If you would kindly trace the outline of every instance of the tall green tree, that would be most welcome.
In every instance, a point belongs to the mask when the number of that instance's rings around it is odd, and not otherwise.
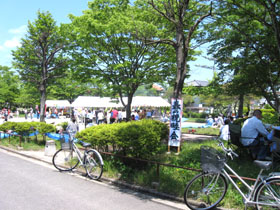
[[[168,79],[168,76],[172,74],[172,64],[168,58],[164,56],[170,52],[168,48],[158,45],[147,45],[142,41],[135,38],[133,32],[138,23],[134,21],[134,16],[141,11],[135,9],[133,5],[129,4],[129,1],[120,1],[95,0],[89,3],[89,9],[85,11],[83,15],[79,17],[71,17],[72,21],[73,41],[75,44],[73,47],[73,56],[75,61],[74,66],[79,76],[84,76],[87,78],[97,78],[102,82],[116,95],[120,97],[122,103],[126,108],[127,119],[130,119],[131,111],[131,105],[134,94],[139,86]],[[127,101],[122,100],[127,96]]]
[[[10,108],[11,106],[16,105],[17,98],[19,97],[20,88],[19,83],[19,77],[15,74],[16,73],[9,68],[10,67],[4,66],[0,66],[0,103],[2,107],[5,106]]]
[[[188,74],[189,69],[187,65],[187,61],[192,60],[191,56],[194,55],[194,49],[203,42],[203,38],[206,32],[202,30],[202,23],[207,17],[211,16],[212,9],[212,5],[211,1],[197,0],[180,0],[176,1],[166,0],[139,0],[136,4],[140,10],[146,10],[142,14],[142,21],[146,22],[142,30],[136,28],[136,33],[138,37],[141,37],[148,43],[168,45],[172,47],[176,57],[175,61],[177,70],[174,85],[173,97],[178,98],[182,96],[182,92],[184,85],[184,81]],[[152,33],[148,33],[150,29],[154,29]]]
[[[21,46],[14,51],[13,50],[14,67],[18,70],[21,80],[36,87],[40,94],[40,121],[44,121],[45,102],[47,97],[47,87],[54,82],[56,78],[63,77],[64,73],[67,68],[67,62],[68,60],[65,56],[64,48],[68,45],[61,32],[60,27],[56,26],[56,23],[49,12],[42,12],[38,11],[37,18],[34,22],[28,22],[28,29],[26,37],[21,40]]]
[[[266,0],[247,1],[241,0],[229,0],[225,1],[216,1],[218,9],[215,15],[216,21],[212,26],[209,31],[211,35],[210,39],[214,41],[210,51],[217,60],[218,67],[221,70],[220,77],[224,79],[233,94],[247,95],[251,93],[256,95],[265,97],[268,103],[279,113],[279,109],[280,101],[277,93],[279,89],[280,81],[280,32],[279,28],[280,24],[280,1]]]

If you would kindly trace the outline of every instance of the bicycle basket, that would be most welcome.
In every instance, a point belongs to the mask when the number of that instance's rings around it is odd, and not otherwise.
[[[201,146],[201,167],[203,171],[203,172],[218,173],[224,168],[224,164],[226,161],[226,156],[215,149],[211,147],[203,146]]]
[[[71,150],[72,148],[72,143],[71,139],[70,139],[68,134],[65,134],[61,135],[60,141],[61,145],[61,149],[66,150]]]

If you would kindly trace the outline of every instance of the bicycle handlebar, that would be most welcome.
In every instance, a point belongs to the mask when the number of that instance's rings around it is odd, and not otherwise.
[[[224,145],[225,144],[221,141],[222,140],[218,138],[217,141],[218,139],[219,144],[218,144],[221,148],[222,146],[222,148],[226,154],[227,155],[231,157],[231,159],[233,159],[232,155],[236,157],[239,157],[239,155],[234,152],[232,152],[234,151],[230,148],[227,149]]]

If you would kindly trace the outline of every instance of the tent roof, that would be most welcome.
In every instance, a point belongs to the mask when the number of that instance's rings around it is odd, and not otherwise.
[[[71,105],[71,106],[76,108],[83,107],[98,107],[102,108],[113,107],[123,107],[121,103],[122,102],[115,102],[109,97],[103,97],[83,96],[79,96]],[[160,97],[154,96],[134,96],[132,102],[132,107],[167,107],[172,106],[166,100]],[[124,101],[126,104],[127,100],[127,97],[124,97]]]
[[[46,100],[46,106],[49,107],[56,107],[58,108],[71,107],[71,106],[68,100]]]
[[[71,105],[71,106],[76,108],[81,107],[104,107],[102,108],[111,107],[122,107],[122,106],[119,102],[118,104],[112,101],[113,100],[109,97],[103,97],[85,96],[79,96]]]

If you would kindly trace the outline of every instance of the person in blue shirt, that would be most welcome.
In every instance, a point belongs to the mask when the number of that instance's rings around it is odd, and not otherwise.
[[[247,119],[244,123],[241,130],[241,142],[244,146],[248,146],[250,149],[254,158],[255,155],[258,160],[270,160],[271,158],[267,156],[269,152],[269,148],[268,144],[265,143],[266,139],[269,134],[269,133],[264,126],[261,120],[262,116],[262,114],[261,110],[255,110],[252,117]]]

